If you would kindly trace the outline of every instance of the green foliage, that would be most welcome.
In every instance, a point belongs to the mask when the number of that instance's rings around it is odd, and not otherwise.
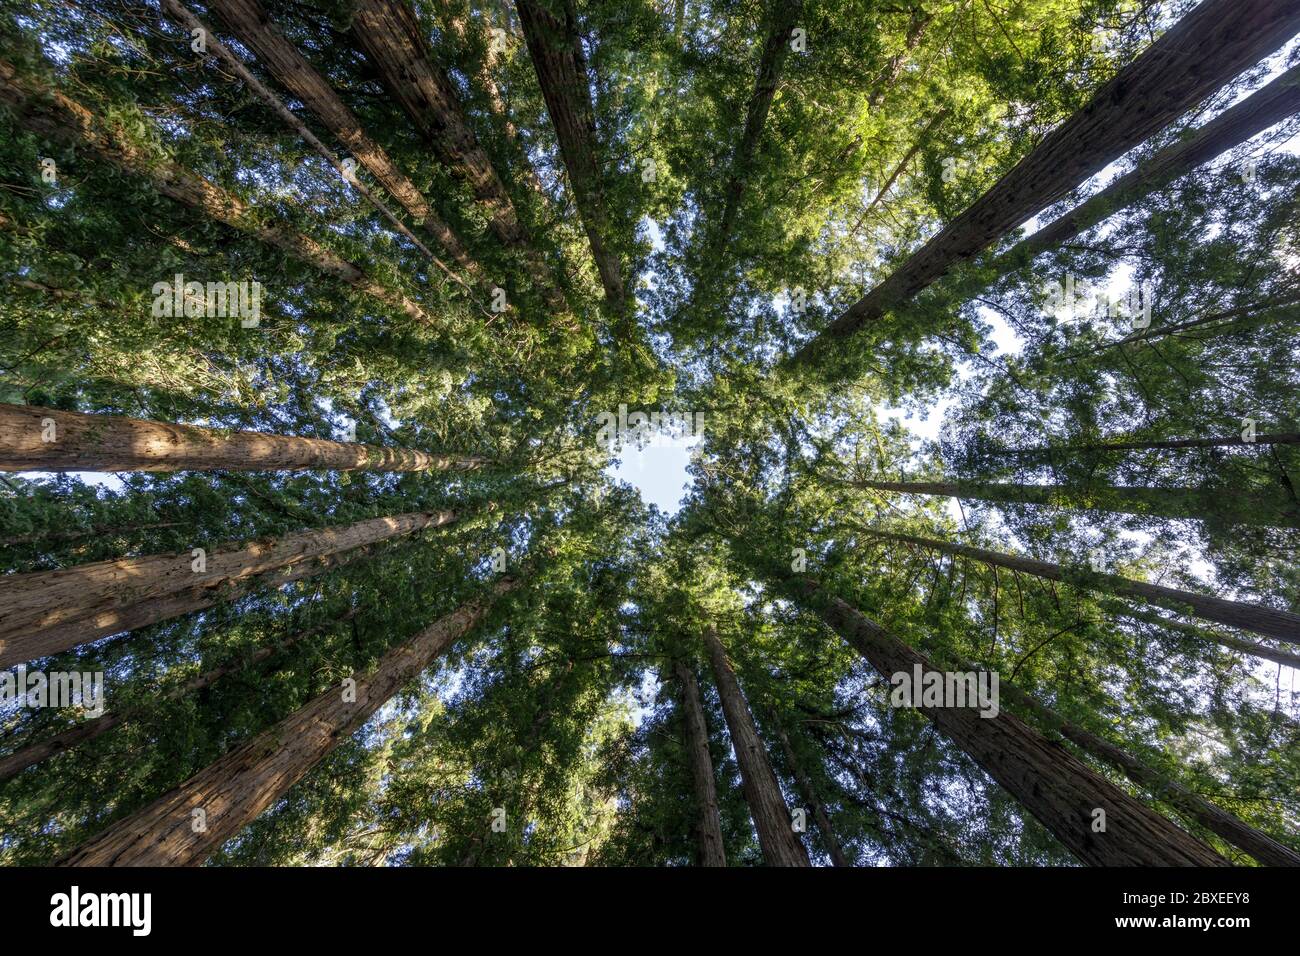
[[[965,753],[915,712],[890,706],[887,681],[825,627],[790,583],[796,553],[819,583],[940,663],[977,662],[1177,782],[1292,847],[1300,830],[1300,748],[1294,676],[1216,641],[1240,633],[1141,605],[1076,572],[1057,583],[879,537],[886,530],[1077,565],[1089,554],[1124,576],[1298,612],[1297,529],[1237,524],[1234,500],[1300,510],[1295,444],[1098,449],[1242,432],[1298,433],[1297,181],[1294,119],[1154,192],[1059,248],[1006,265],[1011,234],[797,374],[781,363],[1001,178],[1189,5],[1115,0],[563,2],[587,64],[610,247],[636,300],[629,316],[610,315],[540,85],[511,4],[425,0],[414,4],[435,67],[444,71],[567,309],[557,308],[461,174],[439,162],[358,48],[349,0],[263,0],[267,13],[482,264],[483,287],[451,281],[253,93],[152,8],[100,0],[0,0],[0,60],[70,98],[156,164],[174,162],[245,201],[259,224],[298,231],[421,307],[428,325],[248,234],[213,221],[84,146],[50,141],[0,106],[0,401],[295,436],[356,441],[490,459],[475,472],[138,473],[103,482],[67,474],[0,477],[0,567],[18,574],[283,535],[405,512],[455,508],[458,523],[377,547],[323,574],[70,650],[41,666],[105,673],[118,727],[0,783],[0,863],[46,864],[175,786],[486,589],[498,546],[523,586],[211,859],[215,865],[695,865],[697,814],[676,663],[698,677],[728,864],[764,863],[701,633],[718,629],[790,808],[821,804],[834,832],[811,820],[802,839],[818,864],[837,846],[856,865],[1070,865],[1070,854]],[[619,407],[703,410],[708,420],[685,508],[666,517],[610,477],[596,417]],[[262,321],[153,315],[153,285],[176,276],[261,282]],[[1069,323],[1044,310],[1045,284],[1065,278],[1147,284],[1156,305],[1149,328],[1103,314]],[[865,489],[855,479],[1062,485],[1071,508],[946,499]],[[741,149],[767,35],[793,9],[808,46],[786,52],[766,119],[747,155]],[[4,754],[78,725],[84,714],[8,707],[0,712]],[[1114,486],[1148,487],[1187,504],[1185,520],[1118,514],[1095,505]],[[1257,68],[1122,161],[1138,162],[1262,79]],[[339,156],[348,151],[237,44],[251,69]],[[1094,770],[1169,815],[1167,802],[1082,752]],[[1195,821],[1178,821],[1238,863],[1252,862]],[[1094,191],[1092,182],[1041,214],[1046,223]],[[198,692],[185,684],[217,667],[230,671]],[[492,287],[507,291],[506,313],[485,308]],[[918,420],[944,426],[923,440]]]

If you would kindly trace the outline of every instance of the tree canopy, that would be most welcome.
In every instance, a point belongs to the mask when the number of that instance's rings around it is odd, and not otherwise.
[[[0,863],[9,864],[784,866],[1300,865],[1300,138],[1300,2],[1263,0],[0,0],[0,664]],[[666,443],[690,448],[689,488],[675,511],[648,504],[613,466]],[[83,693],[55,703],[56,675],[76,674]]]

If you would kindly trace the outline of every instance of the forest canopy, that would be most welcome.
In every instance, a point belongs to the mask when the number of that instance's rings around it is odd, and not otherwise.
[[[1300,866],[1300,2],[1256,0],[0,0],[0,862],[7,865],[442,866]],[[635,455],[662,485],[685,454],[689,486],[675,508],[649,504],[618,468]]]

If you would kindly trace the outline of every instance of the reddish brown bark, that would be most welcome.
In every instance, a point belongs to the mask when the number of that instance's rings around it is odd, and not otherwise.
[[[1115,594],[1138,598],[1181,613],[1190,613],[1203,619],[1300,644],[1300,615],[1256,604],[1229,600],[1129,579],[1115,574],[1097,572],[1082,568],[1068,569],[1053,563],[985,549],[906,534],[863,529],[865,533],[874,537],[904,542],[1051,580],[1065,581]],[[1262,652],[1272,649],[1252,645]]]
[[[486,95],[489,108],[517,152],[517,162],[530,187],[549,210],[550,200],[541,181],[527,156],[527,148],[511,115],[505,96],[496,80],[498,54],[496,45],[488,41],[485,54],[476,71],[477,83]],[[470,47],[478,30],[472,18],[453,15],[447,0],[438,0],[438,24],[451,31],[462,51]],[[490,8],[479,11],[482,17],[482,29],[491,29],[492,15]]]
[[[596,138],[596,127],[588,77],[574,23],[567,9],[563,22],[535,0],[517,0],[516,7],[533,64],[555,132],[578,210],[608,303],[615,312],[621,313],[626,308],[626,290],[619,259],[613,250],[608,205],[604,195]]]
[[[1003,712],[994,717],[982,717],[975,707],[921,707],[917,708],[992,777],[1084,864],[1105,866],[1228,866],[1228,862],[1209,847],[1089,769],[1086,765],[1011,714]],[[924,655],[894,638],[885,629],[836,596],[819,596],[817,583],[804,578],[793,585],[797,595],[814,603],[822,619],[886,678],[898,672],[911,674],[917,664],[927,673],[937,670]],[[1105,832],[1094,832],[1095,810],[1105,810]]]
[[[1293,68],[1176,143],[1160,151],[1129,173],[1119,178],[1089,199],[1017,244],[998,262],[1021,261],[1058,246],[1171,181],[1300,111],[1300,65]]]
[[[254,432],[224,432],[213,429],[109,415],[91,414],[0,403],[0,471],[50,470],[97,471],[299,471],[312,469],[390,471],[474,470],[487,462],[479,457],[431,454],[423,451]]]
[[[489,596],[461,606],[385,654],[373,673],[355,672],[355,702],[347,702],[340,687],[331,688],[285,719],[230,752],[153,803],[115,823],[58,863],[65,866],[197,865],[278,800],[315,765],[368,720],[388,700],[433,663],[455,641],[481,623],[495,600],[518,586],[518,580],[505,577],[494,585]],[[204,828],[196,832],[194,810],[203,812]]]
[[[191,551],[96,562],[65,569],[7,576],[0,597],[0,668],[56,653],[111,634],[148,625],[206,607],[260,585],[277,584],[316,574],[328,567],[333,556],[429,528],[443,526],[457,519],[453,512],[420,512],[366,520],[349,525],[296,533],[280,538],[212,551],[205,556],[206,570],[195,572]],[[271,571],[284,572],[265,582],[254,582],[255,576]]]
[[[791,817],[750,709],[715,629],[711,625],[704,630],[704,641],[712,667],[742,779],[742,788],[754,822],[765,861],[770,866],[811,866],[806,850],[793,830]]]
[[[787,733],[774,712],[771,716],[771,724],[781,744],[787,767],[794,778],[801,797],[810,807],[825,849],[834,867],[848,867],[852,865],[845,856],[834,830],[830,817],[811,780],[804,770],[794,750]]]
[[[769,111],[779,85],[783,66],[791,51],[790,39],[802,10],[802,0],[778,0],[773,4],[772,17],[758,67],[755,86],[748,102],[742,135],[733,154],[724,192],[724,205],[717,232],[709,254],[714,256],[725,247],[733,232],[747,178],[755,158]]]
[[[29,767],[103,735],[137,715],[134,710],[108,712],[45,739],[23,747],[0,759],[0,782],[7,780]],[[269,657],[321,632],[328,625],[322,625],[300,633],[274,645],[259,648],[247,657],[236,659],[195,676],[164,692],[163,699],[173,700],[205,689],[226,675],[254,666]],[[358,612],[354,607],[337,620],[345,621],[354,618]]]
[[[1300,444],[1300,433],[1258,433],[1250,442],[1240,435],[1219,436],[1203,438],[1135,441],[1127,442],[1107,442],[1088,444],[1003,449],[993,453],[1000,456],[1049,456],[1055,454],[1086,452],[1103,452],[1133,450],[1157,450],[1281,444]]]
[[[1276,527],[1300,527],[1300,506],[1280,494],[1270,497],[1246,492],[1229,497],[1217,490],[1188,487],[1165,488],[1141,486],[1115,486],[1096,484],[1083,487],[968,481],[946,482],[859,479],[846,483],[861,488],[912,494],[944,496],[1000,503],[1014,503],[1111,512],[1157,518],[1215,520],[1227,523]]]
[[[709,746],[709,737],[698,684],[694,672],[682,661],[674,661],[674,673],[680,685],[686,751],[691,770],[696,810],[695,832],[699,865],[707,867],[723,867],[727,865],[721,828],[719,805],[712,761]]]
[[[1300,5],[1272,0],[1205,0],[1098,91],[1090,102],[1054,130],[997,183],[883,281],[846,310],[792,358],[795,363],[804,362],[910,298],[964,260],[969,259],[1162,128],[1300,31]]]
[[[1041,702],[1004,680],[1000,686],[1000,693],[1032,714],[1093,757],[1121,771],[1132,781],[1169,805],[1267,866],[1300,866],[1300,854],[1138,760],[1121,748],[1071,723]]]
[[[470,126],[453,83],[434,62],[432,52],[415,12],[405,0],[357,0],[351,31],[387,89],[434,150],[440,162],[466,181],[489,218],[490,226],[499,240],[522,255],[531,277],[555,308],[564,308],[563,296],[555,287],[542,259],[531,247],[508,190]]]
[[[257,0],[211,0],[207,5],[221,20],[281,86],[290,91],[383,187],[412,219],[444,249],[460,267],[472,275],[480,275],[481,269],[470,256],[458,235],[440,218],[414,184],[394,163],[383,148],[370,138],[357,118],[327,82],[280,32]],[[189,12],[175,0],[161,0],[169,14],[192,26],[184,15]],[[290,112],[289,119],[301,136],[305,129]],[[308,131],[304,137],[310,142],[318,142]]]

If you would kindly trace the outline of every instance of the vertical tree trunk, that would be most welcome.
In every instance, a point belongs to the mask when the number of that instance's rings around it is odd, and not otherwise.
[[[110,415],[89,414],[30,406],[0,403],[0,471],[48,470],[95,471],[300,471],[314,469],[409,472],[477,469],[487,462],[481,457],[435,454],[415,450],[255,432],[229,431]]]
[[[619,258],[611,247],[612,229],[597,154],[596,127],[585,61],[580,57],[575,25],[566,14],[563,22],[536,0],[516,0],[516,7],[537,77],[558,142],[578,210],[609,306],[620,315],[626,307],[626,291]]]
[[[913,544],[952,555],[969,558],[996,567],[1002,567],[1051,580],[1062,581],[1093,589],[1142,599],[1180,613],[1190,613],[1204,619],[1295,643],[1300,643],[1300,615],[1260,605],[1234,601],[1133,580],[1114,574],[1096,572],[1082,568],[1067,569],[1053,563],[908,534],[862,529],[867,534],[873,537]],[[1249,644],[1267,658],[1273,649]],[[1283,653],[1283,663],[1289,663],[1295,657]],[[1227,645],[1241,650],[1242,641]]]
[[[1176,781],[1167,778],[1117,746],[1071,723],[1041,702],[1007,682],[1001,682],[1000,692],[1012,702],[1021,706],[1095,758],[1116,768],[1138,785],[1233,845],[1249,854],[1262,864],[1269,866],[1300,866],[1300,854],[1191,791]]]
[[[778,736],[788,766],[804,801],[809,804],[829,857],[834,867],[848,867],[852,865],[845,856],[831,824],[831,820],[810,779],[804,771],[785,730],[774,711],[771,715],[772,726]]]
[[[387,191],[418,226],[422,227],[466,272],[478,277],[482,269],[469,255],[460,237],[438,216],[411,180],[393,163],[386,151],[369,137],[360,122],[321,75],[276,28],[258,0],[212,0],[207,5],[249,50],[282,87],[290,91]],[[192,30],[198,22],[194,15],[177,0],[162,0],[164,11]],[[301,136],[319,150],[324,148],[291,112],[287,118]],[[223,47],[212,36],[208,46],[220,54]],[[277,98],[272,108],[288,111]],[[353,185],[365,190],[356,180]],[[333,163],[332,152],[326,156]]]
[[[766,864],[773,866],[811,866],[806,850],[792,828],[791,817],[747,702],[714,627],[710,625],[704,632],[704,638],[742,778],[743,791],[751,812]]]
[[[944,496],[1000,503],[1016,503],[1113,512],[1156,518],[1219,520],[1237,524],[1300,528],[1300,505],[1279,495],[1266,497],[1256,494],[1224,495],[1221,490],[1186,487],[1165,488],[1137,486],[1114,486],[1095,484],[1084,487],[967,481],[947,482],[913,481],[890,481],[859,479],[846,483],[856,487],[903,493]]]
[[[481,623],[495,599],[517,587],[518,580],[504,577],[494,585],[488,598],[468,602],[386,653],[372,673],[355,672],[355,702],[346,701],[343,687],[331,688],[274,726],[252,738],[149,805],[119,821],[59,862],[63,866],[197,865],[277,801],[315,765],[366,722],[388,700],[433,663],[455,641]]]
[[[919,707],[923,714],[977,763],[1084,864],[1106,866],[1228,866],[1228,862],[1209,847],[1089,769],[1086,765],[1009,713],[986,718],[974,707]],[[937,671],[925,656],[888,634],[884,629],[838,597],[818,597],[818,584],[805,578],[794,584],[795,593],[815,604],[822,619],[886,678],[896,673],[912,674],[917,664],[926,672]],[[1098,811],[1105,812],[1105,832],[1094,832]]]
[[[548,194],[528,156],[528,148],[511,116],[506,99],[496,79],[495,71],[498,65],[498,46],[489,40],[485,42],[486,50],[476,70],[476,81],[486,96],[490,110],[499,122],[507,138],[516,151],[519,170],[550,216],[554,214]],[[453,14],[450,0],[437,0],[439,24],[454,34],[462,55],[472,48],[477,37],[495,29],[491,8],[480,10],[481,19]]]
[[[563,296],[553,283],[543,260],[532,247],[506,186],[473,131],[451,79],[433,62],[432,53],[416,13],[406,0],[356,0],[351,32],[380,77],[385,87],[433,149],[441,163],[467,183],[489,220],[490,227],[499,241],[522,255],[530,276],[547,297],[550,305],[558,310],[565,307]]]
[[[880,77],[873,83],[868,98],[868,103],[872,111],[878,109],[888,92],[901,75],[910,57],[923,38],[935,15],[926,11],[918,5],[911,10],[909,26],[904,41],[904,49],[891,57]]]
[[[54,654],[107,635],[161,621],[225,600],[233,586],[235,596],[259,583],[252,579],[265,572],[283,568],[285,573],[265,583],[279,584],[318,573],[331,565],[330,557],[457,520],[454,512],[420,512],[365,520],[351,525],[331,527],[214,551],[204,556],[205,570],[196,571],[192,551],[103,561],[52,571],[33,572],[7,576],[0,597],[0,668]]]
[[[674,672],[680,685],[686,750],[691,770],[697,815],[694,827],[697,845],[697,864],[706,867],[723,867],[727,865],[721,828],[719,807],[713,766],[710,754],[708,729],[694,672],[683,661],[674,661]]]
[[[1300,5],[1272,0],[1204,0],[1094,94],[1092,100],[1046,136],[1028,155],[937,235],[797,352],[793,363],[803,363],[910,298],[964,260],[969,259],[1174,120],[1243,71],[1284,44],[1300,30]]]
[[[1064,243],[1159,188],[1300,111],[1300,66],[1292,68],[1181,140],[1158,152],[1131,172],[1119,178],[1086,201],[1018,243],[1000,261],[1023,261]]]
[[[0,104],[10,108],[20,126],[46,139],[78,148],[86,147],[107,163],[150,181],[159,193],[237,231],[243,232],[377,299],[423,325],[434,325],[434,320],[402,292],[384,286],[362,269],[289,226],[267,221],[240,198],[169,159],[160,160],[109,123],[100,121],[90,110],[32,76],[21,76],[12,63],[0,60]]]
[[[1149,624],[1205,642],[1215,642],[1242,652],[1300,669],[1300,655],[1231,636],[1133,607],[1123,600],[1107,596],[1099,602],[1109,613]]]

